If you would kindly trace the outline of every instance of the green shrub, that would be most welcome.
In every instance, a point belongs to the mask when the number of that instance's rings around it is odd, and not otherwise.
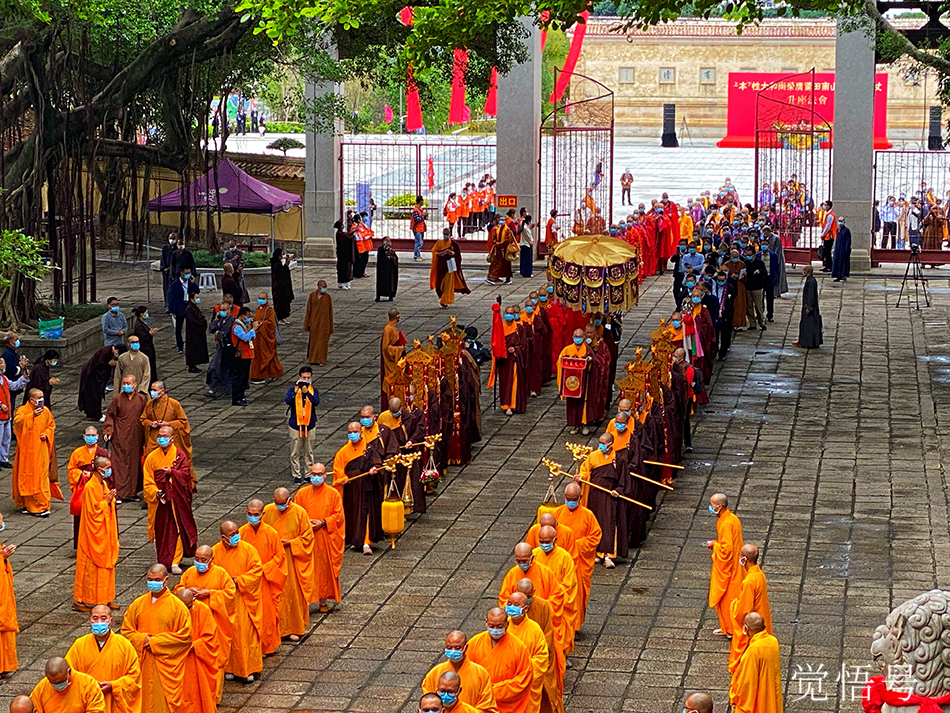
[[[39,320],[48,320],[60,317],[64,318],[64,327],[67,328],[94,319],[100,318],[108,309],[104,302],[87,304],[60,304],[52,303],[42,300],[37,300],[37,314]],[[131,310],[136,305],[130,303],[122,306],[122,310],[126,315],[130,322],[132,321]],[[35,333],[36,329],[30,329],[31,333]]]
[[[304,124],[299,122],[268,122],[266,125],[266,129],[268,133],[301,134],[306,133],[306,128]]]
[[[384,207],[393,207],[404,208],[404,210],[396,211],[383,211],[384,217],[388,219],[409,220],[411,216],[410,210],[415,204],[416,194],[411,193],[393,195],[384,202]],[[424,198],[423,206],[428,208],[428,201]]]
[[[197,268],[221,268],[223,265],[223,255],[219,253],[212,253],[206,250],[197,250],[193,252]],[[245,252],[243,256],[246,268],[265,267],[269,266],[270,256],[267,252]]]

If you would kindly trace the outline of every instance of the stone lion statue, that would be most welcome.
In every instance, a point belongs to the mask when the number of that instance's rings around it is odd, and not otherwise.
[[[933,699],[939,699],[950,694],[950,591],[931,590],[905,602],[891,611],[884,623],[875,630],[871,645],[872,659],[880,668],[887,690],[905,697],[912,695]],[[896,705],[896,701],[891,704],[884,702],[880,709],[882,713],[916,713],[919,704]],[[950,711],[949,704],[940,706],[945,711]]]

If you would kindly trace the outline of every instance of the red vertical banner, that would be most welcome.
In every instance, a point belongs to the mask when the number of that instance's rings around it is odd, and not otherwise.
[[[491,72],[490,85],[486,96],[486,100],[483,112],[486,116],[497,117],[497,69],[493,66]]]
[[[547,33],[546,29],[541,31],[540,45],[542,52],[545,46],[547,37]],[[551,13],[547,10],[544,10],[541,14],[540,19],[542,24],[547,22]]]
[[[384,119],[385,123],[391,123],[394,117],[392,109],[388,104],[384,106]]]
[[[453,77],[451,91],[449,117],[449,123],[461,123],[465,121],[464,116],[466,88],[466,75],[468,56],[467,49],[455,49],[453,60]]]
[[[427,186],[428,190],[433,190],[435,183],[433,158],[430,156],[427,160]]]
[[[586,33],[587,26],[586,22],[589,17],[589,12],[585,10],[579,17],[583,19],[575,27],[571,45],[563,67],[562,73],[558,77],[557,83],[548,101],[552,103],[559,101],[570,84],[570,80],[579,58]]]
[[[422,128],[423,124],[421,105],[419,92],[416,84],[414,80],[411,67],[407,70],[406,119],[406,130],[412,132]]]

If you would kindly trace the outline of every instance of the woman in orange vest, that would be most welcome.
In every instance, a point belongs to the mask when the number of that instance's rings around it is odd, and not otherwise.
[[[456,192],[451,192],[448,197],[443,212],[449,225],[450,235],[454,234],[458,220],[459,214],[459,204]],[[461,228],[459,228],[459,235],[461,238]]]
[[[373,248],[373,243],[372,239],[375,232],[363,223],[361,215],[355,214],[351,231],[356,242],[356,248],[357,254],[353,272],[354,278],[364,278],[370,252]]]

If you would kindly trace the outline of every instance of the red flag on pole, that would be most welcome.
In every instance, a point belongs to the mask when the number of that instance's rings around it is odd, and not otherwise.
[[[434,168],[433,159],[430,155],[427,160],[427,185],[429,190],[432,190],[434,187]]]
[[[541,34],[540,43],[540,47],[543,52],[545,46],[547,37],[547,30],[542,30]],[[544,10],[541,14],[540,19],[542,24],[547,22],[551,13],[547,10]]]
[[[553,103],[560,100],[570,83],[571,77],[579,58],[587,28],[587,20],[589,16],[589,12],[585,10],[580,16],[584,22],[579,22],[575,27],[571,45],[565,61],[562,73],[558,77],[557,84],[549,98],[549,102]]]
[[[407,93],[406,98],[407,102],[406,109],[407,114],[406,119],[406,130],[412,132],[422,128],[423,124],[421,105],[419,92],[416,84],[414,80],[411,66],[407,71]]]
[[[486,96],[486,100],[483,112],[485,115],[493,117],[497,116],[497,70],[494,66],[491,72],[490,85]]]
[[[496,358],[506,358],[507,352],[501,312],[501,306],[497,301],[491,305],[492,315],[492,322],[491,345],[492,356]]]
[[[394,117],[392,109],[388,104],[384,106],[384,119],[385,123],[391,123]]]
[[[455,49],[453,61],[453,77],[451,89],[450,107],[448,123],[464,123],[465,96],[466,90],[466,76],[468,54],[466,49]]]

